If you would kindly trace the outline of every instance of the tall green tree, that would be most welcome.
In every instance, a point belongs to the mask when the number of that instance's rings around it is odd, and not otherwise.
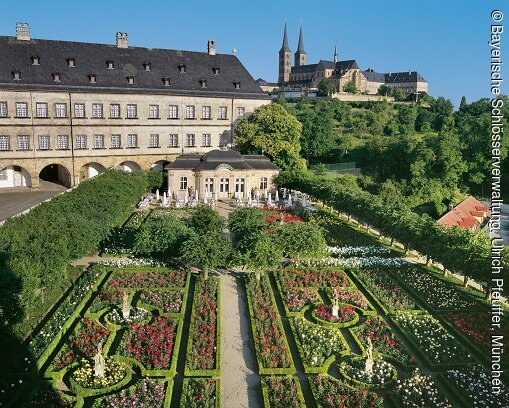
[[[343,91],[348,93],[355,94],[358,92],[358,89],[354,81],[348,81],[343,88]]]
[[[240,123],[235,127],[235,134],[234,141],[238,150],[244,154],[259,154],[263,151],[275,164],[283,169],[297,169],[302,170],[306,168],[305,162],[300,156],[301,147],[300,142],[302,127],[301,123],[283,107],[275,102],[255,109],[252,115],[242,119]]]
[[[326,97],[330,97],[337,92],[336,86],[328,79],[324,78],[319,82],[317,92],[317,96]]]

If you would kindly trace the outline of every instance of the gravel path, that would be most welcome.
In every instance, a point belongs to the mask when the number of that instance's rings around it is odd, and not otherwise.
[[[261,407],[259,400],[259,393],[260,381],[256,371],[255,357],[251,337],[251,331],[245,290],[241,274],[234,271],[221,275],[222,307],[222,340],[221,395],[223,408],[254,408]]]

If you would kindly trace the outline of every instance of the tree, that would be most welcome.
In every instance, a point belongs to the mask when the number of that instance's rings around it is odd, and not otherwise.
[[[198,266],[203,272],[203,279],[207,281],[209,270],[221,266],[228,265],[231,254],[231,242],[228,238],[219,233],[209,233],[203,235],[193,234],[183,245],[181,251],[181,258],[185,263]]]
[[[264,219],[264,214],[261,210],[254,208],[242,208],[237,210],[236,210],[231,214],[229,222],[229,229],[234,235],[234,248],[241,257],[245,256],[253,247],[262,234],[266,233],[267,224]]]
[[[263,151],[275,164],[283,169],[293,169],[304,170],[306,166],[305,162],[299,155],[301,149],[300,142],[302,130],[302,126],[298,120],[279,104],[273,103],[256,108],[252,115],[242,119],[235,129],[235,134],[234,141],[238,150],[243,154],[259,154]]]
[[[225,219],[212,209],[206,206],[198,206],[193,212],[191,216],[186,221],[188,227],[192,229],[196,234],[201,235],[205,235],[209,233],[217,233],[221,232],[225,225]]]
[[[162,171],[157,169],[152,169],[147,172],[147,180],[149,187],[149,189],[159,188],[163,185],[164,176]]]
[[[391,93],[391,88],[384,84],[378,88],[378,95],[385,96],[389,96]]]
[[[336,86],[328,79],[325,78],[320,81],[318,85],[317,96],[326,97],[330,97],[337,92]]]
[[[324,252],[326,247],[326,243],[323,229],[316,224],[311,222],[304,223],[298,222],[290,222],[279,225],[275,231],[275,237],[277,245],[281,248],[283,255],[289,258],[299,258],[303,256],[313,256],[318,255]]]
[[[280,263],[282,254],[282,252],[275,242],[273,236],[269,235],[265,232],[259,236],[254,245],[248,252],[247,262],[246,265],[255,269],[256,278],[259,283],[261,273],[264,269],[276,266]]]
[[[343,88],[343,91],[348,93],[355,94],[358,92],[357,86],[356,86],[354,81],[348,81]]]
[[[331,113],[324,102],[319,102],[313,110],[305,110],[296,114],[302,125],[302,135],[301,140],[302,154],[310,160],[311,158],[316,159],[324,156],[334,148],[336,140],[336,135],[334,131]]]
[[[400,89],[394,88],[392,92],[392,96],[394,97],[395,101],[405,101],[407,97],[407,95],[404,91]]]

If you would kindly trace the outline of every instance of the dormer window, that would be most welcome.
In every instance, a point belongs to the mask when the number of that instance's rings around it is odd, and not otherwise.
[[[220,68],[218,67],[213,67],[212,70],[213,70],[213,74],[215,75],[219,75],[220,73]]]
[[[40,65],[40,60],[39,56],[32,56],[31,61],[32,59],[32,65]]]
[[[240,89],[240,83],[241,85],[240,81],[235,81],[233,82],[235,89]]]
[[[170,85],[170,78],[168,77],[164,77],[163,80],[164,86],[169,87]]]
[[[12,72],[12,76],[13,80],[17,81],[21,80],[21,72],[17,70]]]
[[[127,82],[129,85],[133,85],[135,83],[134,78],[134,76],[128,76],[127,78]]]
[[[112,69],[110,70],[114,69],[114,61],[110,60],[106,61],[106,62],[108,69]]]
[[[74,68],[72,67],[76,67],[76,62],[74,58],[69,58],[67,59],[68,67]]]
[[[198,82],[200,82],[201,88],[207,88],[207,80],[203,79]]]
[[[181,73],[185,73],[186,71],[186,65],[182,64],[178,66],[179,72]]]
[[[96,74],[91,74],[88,76],[90,84],[95,84],[97,79]]]
[[[55,82],[61,82],[60,77],[60,73],[56,72],[55,71],[52,75],[54,83]]]
[[[151,63],[147,62],[146,62],[142,65],[144,66],[144,70],[147,71],[151,71]]]

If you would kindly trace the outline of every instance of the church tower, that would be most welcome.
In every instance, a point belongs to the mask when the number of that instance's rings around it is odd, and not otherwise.
[[[307,53],[305,52],[303,42],[302,26],[301,24],[300,30],[298,46],[298,48],[295,54],[294,55],[295,59],[294,60],[294,65],[297,66],[306,65],[307,59]]]
[[[285,24],[283,42],[282,46],[279,52],[279,75],[278,80],[279,86],[289,82],[291,70],[291,51],[288,46],[287,30],[286,23]]]
[[[336,43],[334,51],[334,60],[333,58],[334,63],[337,63],[338,62],[338,58],[337,43]]]

